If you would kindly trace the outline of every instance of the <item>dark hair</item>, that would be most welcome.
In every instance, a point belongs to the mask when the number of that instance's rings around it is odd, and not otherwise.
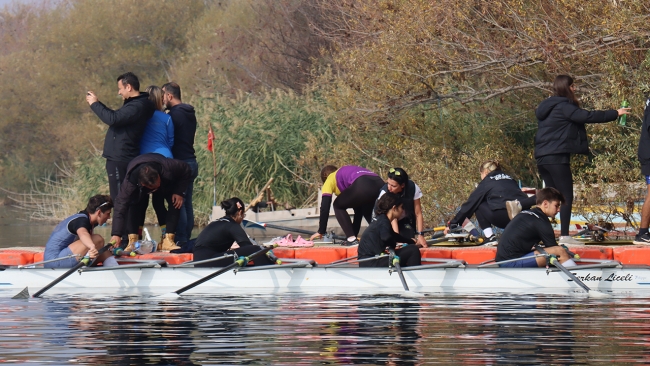
[[[577,106],[581,105],[573,92],[569,87],[574,84],[574,79],[567,75],[558,75],[555,79],[553,85],[554,96],[566,97],[571,101]]]
[[[163,85],[162,88],[165,92],[170,94],[176,99],[181,100],[181,89],[179,85],[174,82],[170,82]]]
[[[479,172],[482,173],[487,170],[489,172],[488,173],[501,168],[498,161],[496,160],[487,160],[481,164],[479,168]]]
[[[555,188],[551,187],[547,187],[540,190],[536,193],[536,204],[541,205],[545,201],[559,201],[562,205],[565,201],[565,198],[561,192]]]
[[[155,184],[159,178],[159,174],[157,170],[153,168],[150,164],[146,163],[139,169],[138,176],[138,181],[141,185],[145,185],[150,186]]]
[[[339,169],[335,166],[331,165],[327,165],[323,167],[320,173],[321,178],[323,182],[325,182],[330,174],[338,170]]]
[[[402,199],[398,195],[388,192],[382,195],[377,202],[375,213],[378,217],[378,215],[386,214],[391,209],[396,206],[398,207],[403,205]]]
[[[401,185],[407,183],[409,179],[408,175],[403,168],[391,168],[388,174],[388,178],[393,180],[397,182],[397,183]]]
[[[221,207],[225,212],[227,216],[234,216],[237,212],[241,211],[242,213],[245,209],[245,205],[244,202],[240,199],[236,197],[234,197],[227,200],[222,201],[220,204]]]
[[[134,90],[139,91],[140,85],[139,81],[137,76],[131,72],[127,72],[123,74],[119,76],[118,75],[117,82],[122,81],[122,85],[126,88],[126,85],[131,85],[131,86]]]
[[[103,213],[107,212],[113,208],[113,203],[111,197],[107,195],[95,195],[89,199],[87,206],[85,211],[90,214],[93,213],[100,209]]]

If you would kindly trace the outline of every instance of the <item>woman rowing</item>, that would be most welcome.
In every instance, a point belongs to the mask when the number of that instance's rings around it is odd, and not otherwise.
[[[372,212],[375,201],[384,182],[377,174],[365,168],[357,166],[344,166],[340,168],[327,164],[321,171],[321,178],[324,183],[322,189],[322,198],[320,210],[319,228],[317,232],[311,236],[310,240],[320,239],[326,233],[330,207],[333,206],[336,218],[347,238],[344,245],[355,245],[359,244],[357,237],[360,230],[362,216],[369,224],[372,217]],[[347,211],[351,207],[354,211],[354,223],[351,219]],[[332,195],[337,195],[336,199],[332,205]]]
[[[485,244],[496,244],[497,239],[492,230],[492,225],[501,228],[505,228],[512,218],[523,209],[528,209],[534,205],[536,200],[535,196],[529,197],[522,192],[515,180],[501,170],[499,163],[495,160],[488,160],[481,164],[479,168],[480,175],[482,180],[471,194],[466,202],[462,204],[460,210],[453,219],[449,222],[449,226],[445,229],[445,234],[449,233],[451,226],[461,224],[475,214],[480,227],[483,231],[486,238]]]
[[[416,245],[406,245],[396,250],[398,243],[416,244],[415,240],[411,238],[405,237],[395,232],[391,223],[401,217],[404,211],[402,199],[395,194],[389,192],[384,194],[379,198],[375,212],[377,216],[373,220],[369,226],[364,232],[358,250],[359,256],[359,260],[376,257],[376,260],[365,261],[359,263],[359,267],[384,267],[388,266],[388,256],[380,256],[385,252],[386,248],[396,249],[395,253],[399,258],[401,267],[421,265],[421,255],[419,249]]]
[[[419,247],[427,247],[423,232],[424,223],[421,202],[420,200],[423,195],[419,186],[411,180],[406,172],[401,168],[391,168],[388,174],[388,178],[385,184],[380,191],[377,201],[386,193],[390,192],[399,196],[403,203],[403,213],[401,217],[391,222],[394,231],[405,237],[410,238],[416,237],[416,242]],[[375,211],[378,206],[375,205]]]
[[[225,212],[225,216],[209,224],[199,235],[196,240],[194,250],[194,262],[220,257],[227,254],[231,254],[235,253],[240,256],[248,256],[260,250],[259,246],[253,244],[241,225],[245,217],[245,205],[241,199],[234,197],[221,202],[221,207]],[[233,259],[228,258],[215,261],[196,265],[194,267],[223,267],[233,263]],[[266,256],[255,257],[255,265],[269,265],[274,263]],[[238,248],[230,250],[234,243],[237,243]]]
[[[96,195],[89,199],[86,209],[68,217],[58,224],[54,229],[45,246],[44,257],[44,261],[66,258],[59,260],[45,263],[43,267],[50,268],[71,268],[78,264],[81,258],[87,255],[93,260],[98,254],[98,250],[104,246],[104,241],[103,237],[97,234],[93,234],[94,227],[102,225],[110,218],[113,205],[110,196],[104,195]],[[106,258],[110,257],[110,252],[105,252],[97,262],[103,262]]]

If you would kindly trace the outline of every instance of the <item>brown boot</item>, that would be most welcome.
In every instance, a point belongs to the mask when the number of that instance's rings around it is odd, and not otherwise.
[[[175,244],[175,234],[171,233],[166,233],[162,243],[161,250],[162,251],[169,251],[181,248]]]
[[[129,240],[128,244],[124,250],[129,252],[134,250],[135,249],[134,245],[139,239],[139,238],[138,234],[128,234],[128,238]]]

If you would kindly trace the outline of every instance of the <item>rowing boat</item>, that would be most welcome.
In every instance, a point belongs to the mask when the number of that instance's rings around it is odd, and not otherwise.
[[[237,294],[246,289],[245,293],[264,293],[293,292],[326,294],[347,293],[401,293],[403,288],[398,275],[387,268],[361,268],[349,265],[339,266],[312,266],[313,262],[305,261],[291,261],[283,265],[263,267],[250,267],[228,272],[193,289],[187,293],[218,293]],[[554,268],[504,268],[467,265],[461,260],[430,260],[426,265],[403,268],[406,281],[412,291],[428,293],[444,291],[465,292],[519,292],[532,293],[549,291],[576,292],[581,289],[563,273]],[[85,269],[68,277],[47,293],[82,293],[92,289],[93,293],[120,294],[164,294],[193,282],[214,272],[215,268],[197,268],[185,266],[166,266],[162,261],[145,261],[140,263],[114,267]],[[584,264],[571,268],[571,272],[594,290],[609,292],[634,292],[650,290],[650,269],[646,266],[622,266],[619,262],[611,260],[587,260]],[[22,268],[8,268],[0,271],[0,296],[13,295],[27,286],[34,291],[45,286],[68,269]]]

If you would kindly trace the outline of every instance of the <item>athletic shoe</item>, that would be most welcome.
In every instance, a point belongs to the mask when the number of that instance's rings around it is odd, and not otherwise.
[[[346,240],[345,239],[341,245],[344,246],[354,246],[359,245],[359,243],[358,239],[354,239],[353,241]]]
[[[561,244],[568,245],[578,245],[582,246],[586,244],[585,243],[581,241],[577,240],[570,236],[560,236],[558,240],[558,244],[563,245]]]
[[[522,211],[522,207],[519,201],[517,200],[513,200],[509,201],[506,201],[506,208],[509,219],[512,220],[516,215]]]
[[[482,245],[485,246],[496,246],[498,245],[498,241],[497,240],[496,235],[492,235],[491,237],[485,238]]]
[[[650,245],[650,234],[646,233],[641,235],[637,234],[634,239],[633,244],[640,245]]]

